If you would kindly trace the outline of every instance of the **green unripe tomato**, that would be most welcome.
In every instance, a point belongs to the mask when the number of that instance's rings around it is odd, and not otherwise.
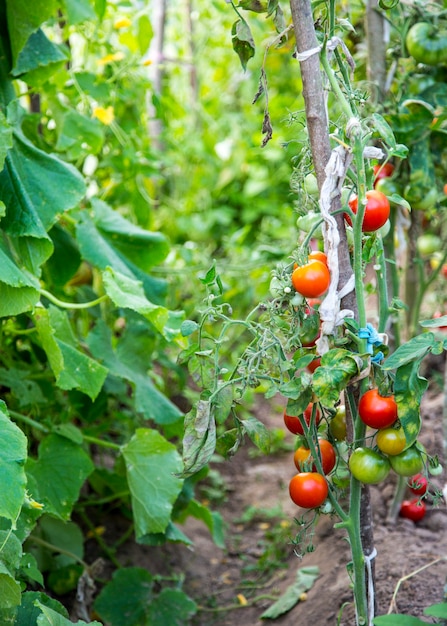
[[[353,451],[349,459],[348,465],[352,475],[361,482],[367,484],[377,484],[383,481],[387,477],[390,470],[390,462],[387,457],[369,448],[363,447],[359,447]]]
[[[302,216],[298,217],[296,224],[299,229],[307,233],[309,233],[316,224],[320,222],[322,223],[322,215],[313,211],[309,211],[308,213]],[[321,224],[314,230],[313,235],[316,237],[322,237],[322,231]]]
[[[426,22],[420,22],[412,26],[409,30],[406,39],[406,46],[409,53],[417,62],[432,66],[447,63],[447,31]]]
[[[319,192],[317,180],[316,176],[312,173],[310,173],[305,176],[304,181],[304,187],[306,191],[309,195],[315,196],[319,196]]]
[[[389,458],[392,468],[398,475],[410,477],[419,473],[422,471],[424,465],[421,453],[416,443],[399,454]]]
[[[405,189],[404,193],[404,197],[410,205],[413,210],[427,210],[435,206],[438,196],[436,188],[432,187],[428,189],[415,183],[414,184],[410,183]]]
[[[427,257],[440,250],[442,245],[441,239],[437,236],[433,234],[428,233],[419,236],[417,240],[417,250],[421,256]]]

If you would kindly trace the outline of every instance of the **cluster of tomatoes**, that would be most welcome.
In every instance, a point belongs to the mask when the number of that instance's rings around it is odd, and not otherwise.
[[[402,502],[400,515],[416,522],[425,517],[426,505],[423,498],[427,491],[428,480],[423,474],[425,449],[418,442],[407,448],[405,435],[398,422],[397,405],[392,395],[382,396],[377,388],[371,388],[360,397],[358,409],[359,417],[368,428],[376,430],[367,437],[373,442],[371,446],[354,447],[347,463],[350,472],[356,479],[365,484],[377,484],[385,480],[391,470],[409,479],[409,492],[418,497]],[[339,456],[336,443],[346,439],[346,416],[344,406],[339,406],[336,412],[329,420],[329,439],[319,435],[313,450],[304,444],[299,445],[294,452],[294,462],[298,472],[290,481],[289,488],[290,497],[295,504],[303,508],[316,508],[324,504],[329,492],[327,476],[335,470]],[[321,413],[317,404],[310,403],[302,415],[293,416],[284,411],[284,423],[290,432],[302,437],[312,423],[317,429],[321,421]]]

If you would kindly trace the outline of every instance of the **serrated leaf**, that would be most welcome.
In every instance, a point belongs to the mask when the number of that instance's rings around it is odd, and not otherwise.
[[[42,613],[37,620],[37,626],[73,626],[74,623],[77,626],[85,625],[94,626],[102,626],[101,622],[93,621],[86,622],[82,620],[79,620],[75,623],[68,619],[67,619],[59,613],[47,606],[38,601],[37,600],[36,604]]]
[[[43,31],[40,28],[31,35],[17,58],[10,74],[16,78],[19,77],[24,80],[29,84],[35,86],[42,84],[68,61],[68,54],[63,46],[55,44],[48,39]]]
[[[147,299],[141,282],[131,278],[114,270],[109,267],[104,271],[102,276],[106,292],[117,307],[133,309],[148,319],[161,334],[164,334],[164,330],[169,316],[168,310],[164,307],[154,304]]]
[[[165,531],[170,521],[173,505],[181,490],[183,481],[178,475],[182,469],[181,459],[174,445],[167,441],[158,431],[150,429],[137,429],[134,436],[121,450],[126,463],[127,477],[130,489],[135,523],[135,530],[137,539],[149,533],[161,533]]]
[[[211,405],[209,401],[203,400],[199,400],[196,407],[191,410],[185,417],[184,424],[183,449],[183,456],[184,468],[182,474],[183,478],[189,476],[197,472],[208,463],[215,450],[216,442],[216,426],[214,417],[211,410]]]
[[[404,431],[407,443],[407,447],[413,444],[416,440],[421,428],[420,404],[429,382],[424,378],[420,377],[418,373],[422,358],[416,361],[407,363],[396,370],[394,385],[394,395],[398,410],[398,417]]]
[[[99,322],[87,338],[87,344],[93,355],[105,365],[111,374],[130,382],[135,385],[135,405],[136,411],[148,419],[152,419],[158,424],[171,424],[179,420],[183,414],[153,383],[147,372],[150,366],[151,352],[146,350],[146,362],[135,358],[135,345],[132,353],[125,357],[121,348],[121,342],[118,342],[117,351],[112,347],[112,338],[110,330],[103,322]],[[136,336],[134,342],[141,344],[141,340]],[[127,336],[126,332],[122,340]]]
[[[81,487],[94,468],[92,461],[85,451],[78,445],[64,437],[54,434],[50,434],[41,441],[38,451],[38,459],[28,459],[26,470],[38,493],[30,488],[33,497],[44,505],[44,511],[64,520],[68,520],[74,504],[78,500]]]
[[[262,422],[261,422],[252,416],[244,420],[240,420],[240,422],[250,439],[263,454],[267,454],[270,452],[271,442],[271,436],[270,432]]]
[[[231,34],[232,32],[232,38],[233,48],[238,55],[243,69],[246,70],[248,61],[255,55],[255,43],[249,27],[245,20],[239,19],[233,24]]]
[[[32,4],[27,0],[6,0],[6,5],[8,29],[11,45],[13,65],[14,66],[20,53],[31,35],[38,29],[43,22],[56,15],[58,6],[58,0],[35,0]]]
[[[429,353],[435,342],[435,338],[433,333],[425,333],[414,337],[404,344],[398,347],[396,351],[385,360],[382,366],[383,370],[390,370],[395,369],[413,361],[421,359]]]
[[[126,620],[126,626],[140,626],[147,623],[147,615],[148,607],[153,599],[153,576],[144,568],[131,567],[117,570],[113,573],[112,580],[104,586],[94,603],[94,609],[103,620],[111,626],[123,626],[123,615]]]
[[[359,373],[359,366],[357,361],[350,352],[342,349],[333,349],[325,353],[321,359],[321,365],[315,371],[312,377],[312,386],[315,394],[323,406],[329,407],[333,407],[338,400],[341,392],[348,384],[351,378]]]
[[[298,569],[294,583],[288,587],[283,595],[261,615],[261,619],[275,619],[289,611],[300,601],[300,597],[313,586],[319,575],[319,568],[315,566],[306,567]]]
[[[10,421],[4,402],[0,400],[0,430],[2,434],[2,445],[0,448],[0,484],[3,485],[0,501],[0,515],[11,521],[14,528],[24,500],[27,481],[24,467],[27,456],[27,440],[22,430]]]
[[[169,623],[169,626],[184,626],[189,623],[191,618],[197,613],[197,604],[184,592],[180,589],[170,588],[164,588],[154,600],[150,604],[148,608],[148,619],[147,623],[153,626],[165,626]]]

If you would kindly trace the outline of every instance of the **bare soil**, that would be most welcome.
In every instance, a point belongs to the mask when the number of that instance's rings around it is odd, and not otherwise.
[[[295,471],[292,452],[293,436],[288,433],[285,438],[292,448],[266,457],[253,454],[254,448],[248,445],[231,460],[214,466],[223,480],[225,497],[223,503],[212,508],[219,510],[226,523],[226,550],[216,548],[204,524],[189,518],[182,529],[194,542],[192,549],[182,545],[172,545],[156,550],[130,544],[123,546],[119,559],[126,565],[141,565],[159,574],[160,570],[172,574],[185,572],[185,589],[195,600],[201,608],[193,623],[197,626],[259,626],[273,621],[260,619],[261,615],[294,580],[298,567],[318,566],[320,574],[314,585],[296,606],[287,613],[272,622],[278,626],[331,625],[354,626],[355,622],[349,578],[346,566],[349,560],[349,548],[343,531],[334,529],[335,518],[320,516],[313,541],[316,550],[298,557],[293,540],[298,530],[295,520],[304,514],[289,500],[288,483]],[[383,484],[371,487],[374,522],[376,584],[375,589],[376,615],[387,613],[397,585],[395,611],[405,615],[422,616],[425,607],[443,600],[447,571],[447,512],[444,501],[436,508],[430,507],[425,518],[418,523],[399,518],[393,523],[386,522],[388,507],[393,496],[396,476],[392,474]],[[438,387],[425,393],[422,406],[423,427],[420,438],[430,454],[443,458],[442,415],[443,396]],[[282,427],[281,407],[259,401],[255,415],[269,427]],[[445,475],[432,478],[435,488],[442,489],[445,483]]]

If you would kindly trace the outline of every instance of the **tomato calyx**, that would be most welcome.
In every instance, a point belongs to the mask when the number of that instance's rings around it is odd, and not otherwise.
[[[425,495],[428,489],[428,480],[426,476],[420,473],[413,476],[409,479],[409,488],[412,493],[420,496]]]

